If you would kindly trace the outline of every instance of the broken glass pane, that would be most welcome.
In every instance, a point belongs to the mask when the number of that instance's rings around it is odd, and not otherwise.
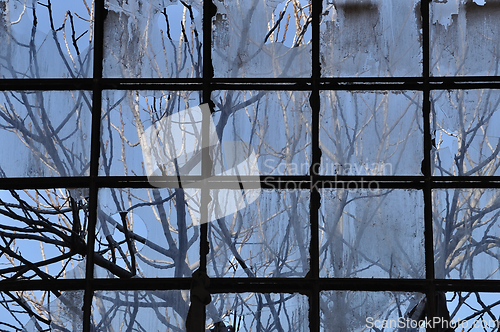
[[[328,0],[323,0],[323,11],[321,19],[321,55],[322,75],[329,77],[362,76],[380,77],[407,76],[420,76],[422,72],[422,61],[420,7],[419,0],[342,0],[338,1]]]
[[[492,332],[497,331],[500,326],[500,308],[499,293],[473,292],[446,292],[447,302],[447,306],[450,313],[451,320],[454,325],[455,331],[485,331]]]
[[[335,189],[323,189],[319,223],[320,249],[320,277],[349,278],[425,278],[424,243],[424,218],[423,213],[424,207],[422,191],[414,190],[395,190],[377,189],[377,182],[365,182],[363,187],[354,188],[354,183],[341,182],[327,184]],[[349,185],[351,189],[345,189]]]
[[[213,221],[209,225],[209,241],[211,250],[208,256],[208,275],[215,277],[303,277],[309,271],[309,248],[310,236],[309,213],[309,191],[293,190],[262,190],[255,201],[224,217]],[[214,197],[212,193],[212,199],[220,204],[226,201],[225,197]]]
[[[108,77],[137,78],[197,78],[202,76],[202,48],[203,36],[202,25],[203,1],[199,0],[178,1],[174,0],[162,1],[140,0],[133,1],[107,0],[106,4],[107,14],[105,22],[103,76]]]
[[[92,324],[95,331],[185,331],[185,321],[189,307],[189,291],[185,290],[161,291],[125,291],[98,291],[94,293],[92,312]]]
[[[43,306],[47,302],[44,299],[46,294],[39,292],[22,292],[2,291],[0,294],[0,315],[2,318],[0,322],[0,328],[4,331],[27,331],[25,332],[37,331],[36,327],[40,332],[43,328],[47,329],[50,323],[46,315],[37,312],[35,308]],[[34,304],[28,304],[27,301],[30,301]]]
[[[0,152],[0,177],[40,177],[63,176],[88,176],[90,156],[91,93],[86,91],[2,91],[0,95],[0,139],[3,143]]]
[[[500,279],[500,266],[499,262],[500,248],[498,241],[500,234],[498,219],[500,215],[500,192],[495,189],[442,189],[433,191],[433,206],[435,266],[436,278],[473,279]]]
[[[294,293],[290,294],[286,293],[235,293],[231,294],[212,294],[212,302],[206,307],[207,324],[206,328],[212,331],[238,331],[242,332],[259,331],[285,331],[308,332],[309,328],[308,318],[309,312],[309,306],[307,296]]]
[[[1,0],[0,5],[0,39],[2,43],[0,50],[0,78],[83,78],[92,77],[93,71],[93,30],[94,14],[93,1],[80,0],[76,1],[53,0],[39,1],[9,1]]]
[[[212,53],[214,72],[215,77],[239,78],[244,77],[309,77],[311,73],[311,36],[312,10],[311,1],[303,0],[259,0],[249,1],[228,0],[224,1],[214,1],[218,11],[212,20],[213,35],[212,40]]]
[[[3,280],[40,280],[85,278],[85,263],[88,214],[87,205],[88,189],[71,189],[0,191],[0,233],[2,240],[0,244],[0,274]]]
[[[96,242],[96,250],[98,258],[95,276],[101,278],[126,277],[189,277],[199,264],[199,227],[194,225],[190,214],[191,208],[182,189],[100,189],[99,194],[99,203]]]
[[[414,91],[369,92],[321,91],[320,133],[320,145],[322,152],[321,174],[334,175],[420,175],[423,156],[423,141],[421,103],[422,93]]]
[[[491,176],[500,175],[499,167],[500,163],[498,156],[500,149],[500,112],[498,108],[500,101],[500,90],[479,89],[477,90],[448,90],[442,91],[436,90],[431,93],[432,116],[431,129],[434,135],[433,140],[433,174],[441,176]]]
[[[0,293],[0,315],[2,319],[0,323],[0,328],[4,331],[21,331],[25,332],[52,331],[82,331],[83,327],[83,291],[66,291],[62,292],[56,291],[5,291]]]
[[[481,0],[464,1],[454,0],[431,2],[431,24],[430,28],[431,38],[431,73],[435,76],[468,76],[489,76],[498,75],[499,65],[500,33],[500,27],[497,23],[500,19],[500,2],[496,0],[485,1]]]
[[[418,325],[420,307],[426,307],[418,304],[425,302],[424,294],[417,293],[389,292],[365,292],[343,291],[322,291],[320,299],[321,321],[321,331],[344,331],[348,332],[355,331],[368,331],[372,332],[385,331],[404,331],[421,332],[426,331],[425,327],[420,329]]]

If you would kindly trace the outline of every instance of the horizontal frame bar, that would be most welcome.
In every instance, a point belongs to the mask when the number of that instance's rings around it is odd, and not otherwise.
[[[98,79],[84,78],[78,79],[55,78],[51,79],[0,79],[0,91],[19,90],[56,91],[79,90],[93,90],[94,84],[98,84],[102,90],[159,90],[188,91],[202,91],[204,82],[202,78],[197,79],[145,78],[140,79],[116,78],[104,78]],[[319,89],[329,91],[377,91],[400,90],[425,90],[424,78],[418,77],[411,78],[405,77],[368,77],[366,78],[319,78]],[[312,91],[313,80],[309,78],[260,78],[246,79],[214,78],[209,81],[210,90],[243,90]],[[465,77],[436,77],[430,78],[428,88],[432,90],[465,89],[500,89],[500,76]]]
[[[203,185],[215,189],[240,189],[240,183],[246,188],[279,189],[310,189],[313,185],[318,188],[331,189],[341,188],[348,189],[358,188],[373,189],[379,188],[390,189],[424,189],[425,176],[349,176],[345,175],[339,176],[316,176],[314,183],[309,175],[295,176],[261,175],[259,176],[240,176],[240,181],[235,181],[234,176],[217,176],[211,177],[201,184],[196,184],[204,179],[200,176],[182,176],[183,183],[191,183],[189,188],[197,188]],[[0,178],[0,190],[46,189],[65,188],[86,188],[90,186],[91,177],[59,177],[45,178]],[[179,188],[178,177],[172,176],[151,179],[158,185],[152,186],[147,176],[100,176],[95,179],[97,187],[102,188]],[[445,188],[467,189],[474,188],[500,188],[500,176],[484,177],[480,176],[476,177],[454,176],[446,177],[433,175],[430,179],[432,189]],[[184,188],[189,187],[185,184]]]
[[[273,293],[291,292],[308,293],[316,284],[321,291],[336,290],[343,291],[390,291],[413,292],[425,292],[432,282],[424,279],[391,279],[369,278],[329,278],[321,278],[317,279],[307,278],[210,278],[210,286],[206,289],[212,293],[268,292]],[[111,278],[109,279],[93,279],[92,284],[94,290],[187,290],[191,288],[192,278],[142,278],[120,279]],[[85,289],[85,279],[55,279],[51,280],[20,280],[12,281],[8,280],[0,281],[0,291],[56,290],[60,291]],[[500,280],[473,280],[435,279],[434,284],[437,291],[459,291],[500,292]]]

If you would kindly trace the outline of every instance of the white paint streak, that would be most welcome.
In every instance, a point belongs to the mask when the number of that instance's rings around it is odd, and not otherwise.
[[[458,14],[459,8],[459,0],[449,0],[446,2],[432,2],[433,10],[433,22],[431,22],[435,24],[437,23],[447,27],[452,24],[452,15]]]

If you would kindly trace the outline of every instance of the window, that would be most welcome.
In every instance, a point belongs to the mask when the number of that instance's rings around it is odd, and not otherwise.
[[[393,331],[404,329],[446,331],[448,325],[457,329],[484,328],[490,332],[499,328],[500,206],[498,175],[500,144],[498,129],[500,96],[498,19],[499,1],[335,0],[185,0],[81,0],[69,2],[50,0],[0,0],[0,87],[0,178],[0,331],[161,331]]]

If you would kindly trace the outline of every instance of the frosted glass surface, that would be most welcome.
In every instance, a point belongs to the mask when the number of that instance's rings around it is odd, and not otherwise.
[[[258,199],[235,213],[209,223],[209,239],[211,250],[208,256],[209,261],[207,264],[209,277],[304,277],[309,270],[309,248],[310,236],[309,213],[309,191],[291,190],[262,190]],[[217,201],[217,196],[212,198]]]
[[[422,61],[420,9],[420,3],[416,0],[343,0],[337,1],[323,0],[323,13],[321,21],[321,55],[322,75],[329,77],[362,76],[384,77],[399,76],[422,76]]]
[[[202,48],[203,36],[202,25],[203,1],[198,0],[180,1],[164,1],[142,0],[128,1],[106,0],[107,14],[104,29],[104,48],[103,77],[141,78],[191,78],[202,77]]]
[[[435,267],[436,278],[471,279],[500,279],[499,270],[500,266],[498,258],[500,251],[498,240],[500,233],[498,225],[498,218],[500,214],[500,193],[494,189],[443,189],[433,191],[433,207]]]
[[[230,78],[245,77],[309,77],[311,73],[311,32],[312,12],[311,1],[302,0],[298,1],[256,0],[251,1],[235,0],[227,0],[225,1],[213,1],[217,8],[217,13],[212,20],[213,35],[212,40],[212,53],[214,72],[215,77],[226,77]]]
[[[341,188],[348,183],[338,183],[336,189],[323,189],[320,216],[319,232],[320,240],[320,277],[349,278],[425,278],[423,194],[419,191],[375,189],[377,184],[365,182],[365,187],[357,190]]]
[[[434,134],[433,141],[433,156],[432,163],[434,175],[445,176],[496,176],[500,175],[499,167],[500,163],[498,156],[500,149],[500,112],[498,108],[500,101],[500,90],[480,89],[482,90],[458,90],[436,91],[431,92],[432,117],[431,129]]]
[[[94,296],[92,317],[95,330],[103,331],[125,331],[129,328],[143,329],[147,331],[165,330],[170,331],[185,331],[186,322],[189,306],[189,290],[177,290],[173,291],[97,291]],[[306,296],[297,294],[261,293],[242,293],[240,294],[211,294],[212,300],[206,309],[207,321],[207,331],[216,327],[236,327],[238,331],[263,331],[273,327],[282,327],[278,330],[304,332],[309,331],[307,319],[308,315],[308,302]]]
[[[407,320],[411,316],[411,312],[419,303],[424,298],[424,294],[416,293],[390,292],[364,292],[342,291],[322,291],[320,299],[321,321],[321,331],[344,331],[348,332],[369,331],[389,331],[393,332],[400,331],[404,331],[425,332],[425,328],[406,329],[402,325],[400,330],[397,325],[400,320],[406,324]],[[383,322],[386,322],[388,326],[382,327]]]
[[[236,294],[212,294],[212,303],[206,308],[207,322],[207,329],[212,329],[209,331],[227,331],[222,328],[234,327],[236,331],[244,332],[257,331],[287,331],[306,332],[310,331],[308,322],[309,306],[307,296],[294,293],[290,294],[286,293],[240,293]]]
[[[149,331],[186,331],[185,322],[189,307],[189,291],[184,291],[177,290],[173,291],[98,291],[94,294],[92,310],[92,323],[95,331],[130,331],[134,330]]]
[[[476,0],[470,1],[449,0],[445,2],[431,2],[430,30],[431,36],[431,74],[435,76],[488,76],[499,75],[500,26],[497,24],[500,19],[500,2],[495,0],[491,1]]]
[[[0,39],[2,43],[0,50],[0,78],[83,78],[92,77],[93,71],[93,26],[94,18],[93,1],[78,0],[74,1],[54,0],[48,2],[52,6],[47,6],[47,2],[30,1],[8,1],[2,0],[0,4]]]
[[[45,177],[68,176],[84,176],[89,174],[90,150],[91,103],[92,99],[91,93],[86,91],[5,91],[0,94],[0,139],[3,143],[0,152],[0,177]]]
[[[302,175],[309,173],[311,150],[311,125],[312,115],[309,103],[310,93],[298,91],[216,91],[212,93],[212,99],[215,104],[215,112],[213,117],[218,136],[221,141],[230,141],[243,142],[251,146],[254,150],[259,173],[264,175],[271,174]]]
[[[423,156],[423,138],[421,104],[422,93],[413,91],[399,92],[359,92],[325,91],[320,93],[321,99],[320,128],[320,145],[322,152],[321,174],[337,175],[420,175]]]

